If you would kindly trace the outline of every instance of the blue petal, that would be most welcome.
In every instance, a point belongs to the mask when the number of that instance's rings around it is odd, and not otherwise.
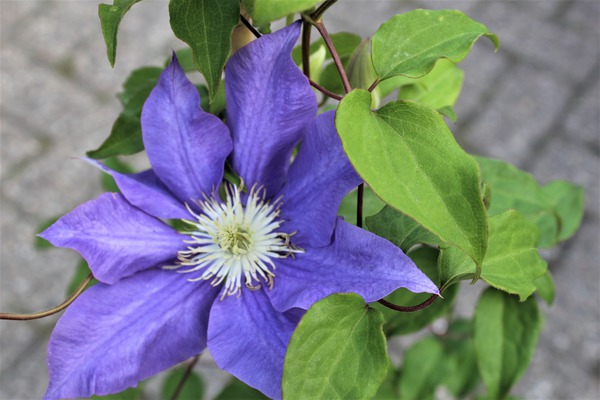
[[[337,212],[344,196],[362,181],[344,152],[334,124],[335,111],[331,111],[317,117],[307,130],[296,158],[290,169],[287,181],[281,193],[283,197],[282,218],[289,221],[290,229],[299,231],[294,238],[294,243],[300,246],[324,246],[330,243],[335,224]]]
[[[292,150],[301,137],[302,130],[316,114],[317,108],[316,98],[306,78],[291,59],[291,51],[297,40],[300,30],[300,23],[296,22],[272,34],[266,35],[242,48],[233,55],[226,66],[227,123],[231,130],[234,142],[234,148],[231,159],[234,170],[241,176],[249,187],[256,183],[265,186],[269,198],[279,191],[285,178]]]
[[[200,353],[206,346],[206,334],[210,307],[219,290],[206,282],[196,283],[188,282],[185,276],[172,271],[152,269],[137,274],[113,285],[97,284],[86,291],[68,308],[57,324],[50,339],[48,350],[48,361],[50,380],[45,399],[84,397],[117,393],[135,385],[140,381]]]
[[[171,63],[161,75],[157,84],[144,105],[141,118],[144,145],[153,170],[160,179],[181,201],[189,203],[194,200],[201,199],[203,194],[209,195],[220,185],[223,174],[224,161],[231,151],[232,143],[228,129],[219,118],[203,111],[200,107],[200,99],[197,89],[186,77],[174,56]]]
[[[208,348],[217,365],[230,373],[247,384],[259,390],[271,398],[281,398],[281,383],[285,353],[292,334],[303,314],[300,310],[291,310],[285,313],[276,312],[273,307],[263,289],[253,292],[244,289],[240,297],[228,296],[222,301],[215,301],[211,311],[208,330]]]
[[[189,238],[180,234],[159,220],[130,205],[120,194],[106,193],[93,200],[86,202],[61,218],[39,235],[58,247],[66,247],[78,251],[87,261],[94,275],[98,280],[110,284],[145,269],[175,260],[178,251],[185,248],[184,240]]]
[[[182,202],[174,196],[170,190],[162,183],[152,169],[133,174],[123,174],[113,170],[98,161],[89,159],[84,159],[89,163],[101,169],[112,176],[123,195],[131,204],[141,209],[149,214],[159,218],[170,219],[190,218],[190,214]]]
[[[374,302],[386,296],[395,290],[402,287],[417,293],[424,292],[438,294],[439,290],[433,282],[417,268],[410,258],[392,243],[376,235],[338,219],[334,234],[334,240],[330,246],[317,248],[306,248],[305,253],[297,254],[295,259],[290,258],[277,260],[276,276],[273,289],[268,293],[274,307],[281,312],[294,307],[307,309],[314,303],[334,293],[356,293],[362,296],[366,302]]]

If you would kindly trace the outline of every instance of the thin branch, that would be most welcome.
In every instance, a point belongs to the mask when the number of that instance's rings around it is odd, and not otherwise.
[[[240,14],[240,19],[247,29],[249,29],[253,35],[257,38],[260,38],[261,36],[261,35],[249,22],[244,16]]]
[[[329,97],[339,101],[343,98],[340,96],[334,93],[323,87],[317,83],[309,79],[309,84],[318,90],[322,93]]]
[[[28,314],[6,313],[0,313],[0,319],[5,320],[30,320],[43,318],[57,313],[63,310],[71,304],[85,289],[88,283],[93,279],[93,275],[90,273],[83,281],[74,292],[64,302],[57,306],[48,310],[40,312]]]
[[[413,306],[400,306],[389,302],[384,299],[377,300],[379,303],[393,310],[401,312],[413,312],[421,310],[427,307],[433,303],[440,296],[436,294],[432,294],[428,299],[421,303],[417,305]]]
[[[302,59],[303,71],[304,75],[310,79],[310,43],[311,31],[312,25],[307,21],[303,19],[302,30],[302,40],[301,44],[302,52]]]
[[[322,16],[332,5],[336,3],[337,0],[327,0],[319,6],[315,12],[314,12],[310,15],[313,20],[318,22],[320,21]]]
[[[192,360],[186,369],[173,394],[171,397],[171,400],[177,400],[177,399],[181,392],[187,380],[191,375],[191,373],[194,367],[198,361],[200,357],[200,354],[197,354]]]
[[[345,92],[347,93],[351,91],[351,88],[345,71],[342,63],[338,54],[324,25],[321,21],[312,21],[312,22],[319,32],[323,38],[325,43],[329,50],[331,54],[335,64],[344,86]]]
[[[364,183],[360,183],[358,187],[357,194],[357,225],[358,227],[362,228],[363,222],[363,209],[364,187]]]
[[[379,78],[377,78],[370,86],[368,89],[369,92],[371,92],[375,89],[379,82]]]

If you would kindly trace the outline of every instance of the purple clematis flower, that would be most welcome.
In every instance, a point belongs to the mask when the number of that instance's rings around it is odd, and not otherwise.
[[[342,198],[361,181],[345,155],[334,127],[333,111],[316,117],[317,103],[309,84],[289,56],[301,30],[298,22],[241,48],[228,62],[226,70],[227,123],[201,110],[198,93],[175,60],[166,68],[144,106],[142,116],[143,140],[152,169],[134,175],[119,174],[91,160],[113,176],[123,194],[107,193],[74,209],[40,235],[55,245],[74,249],[83,255],[99,283],[86,291],[66,310],[53,331],[48,350],[50,380],[45,399],[84,397],[120,392],[157,373],[202,352],[207,346],[217,365],[272,398],[281,398],[281,376],[287,344],[301,317],[312,304],[335,292],[355,292],[371,303],[402,287],[417,292],[439,293],[437,287],[392,243],[335,217]],[[219,196],[226,159],[243,180],[244,186],[224,185],[226,195]],[[163,220],[184,219],[190,229],[178,233]],[[292,150],[301,141],[301,148],[290,166]]]

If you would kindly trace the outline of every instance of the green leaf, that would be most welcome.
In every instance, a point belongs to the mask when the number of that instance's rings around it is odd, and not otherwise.
[[[392,363],[389,364],[387,375],[385,379],[374,396],[373,395],[373,400],[394,400],[398,399],[397,387],[398,385],[398,372]]]
[[[427,230],[413,219],[389,206],[385,206],[380,212],[375,215],[366,218],[366,225],[370,231],[389,240],[405,252],[407,252],[413,247],[418,244],[441,245],[442,243],[436,236]]]
[[[243,3],[246,9],[252,18],[255,25],[262,25],[286,16],[293,13],[304,11],[310,9],[323,0],[287,0],[283,1],[279,0],[244,0]]]
[[[555,180],[542,187],[542,191],[546,194],[548,200],[554,207],[554,212],[558,215],[559,225],[559,231],[558,240],[561,241],[568,239],[576,232],[580,225],[584,214],[585,192],[583,187],[565,181]]]
[[[551,274],[548,269],[546,272],[535,280],[535,284],[539,295],[548,305],[552,305],[554,301],[555,295],[555,291],[556,291],[554,282]]]
[[[231,45],[231,33],[240,20],[240,5],[238,0],[170,0],[169,5],[170,24],[175,35],[191,47],[194,64],[203,75],[206,81],[211,100],[215,97],[220,84],[223,68],[230,55]]]
[[[267,400],[269,399],[259,391],[234,378],[230,382],[214,400]]]
[[[134,4],[141,0],[114,0],[113,5],[103,4],[99,4],[98,9],[98,14],[100,19],[102,32],[106,46],[108,59],[111,65],[114,66],[116,56],[117,42],[117,38],[119,26],[124,16]]]
[[[341,203],[337,214],[341,216],[349,223],[356,225],[357,211],[357,190],[355,189],[345,196]],[[367,217],[375,214],[381,210],[385,205],[385,204],[369,187],[365,185],[363,195],[363,216]]]
[[[487,214],[482,200],[478,164],[457,143],[440,115],[429,107],[417,103],[401,101],[390,102],[377,111],[371,111],[371,94],[363,90],[354,90],[340,102],[336,115],[336,126],[345,151],[356,170],[382,200],[414,219],[445,242],[454,243],[480,265],[484,257],[487,245]]]
[[[376,80],[376,76],[370,55],[370,38],[366,38],[355,50],[350,57],[346,66],[346,70],[350,85],[353,88],[368,89],[372,83]],[[371,92],[372,96],[371,108],[378,108],[380,101],[380,91],[377,87]]]
[[[83,259],[81,259],[76,268],[74,274],[71,279],[68,285],[66,292],[68,296],[72,294],[77,288],[91,272],[86,261]],[[98,283],[97,279],[93,279],[87,284],[86,289]]]
[[[389,360],[387,354],[387,344],[382,331],[383,318],[380,312],[368,306],[361,297],[355,294],[335,294],[315,303],[302,318],[289,343],[284,365],[282,388],[284,399],[298,399],[314,398],[331,399],[368,398],[373,396],[386,376]]]
[[[532,358],[541,328],[540,316],[536,300],[532,297],[521,303],[514,296],[489,288],[482,295],[475,311],[474,322],[474,337],[478,367],[487,389],[488,398],[499,399],[504,398],[512,387],[526,370]]]
[[[425,75],[433,68],[436,61],[441,58],[447,58],[456,63],[460,61],[467,55],[475,41],[482,36],[488,37],[497,48],[499,44],[497,37],[489,32],[485,26],[471,19],[460,11],[450,10],[435,11],[431,10],[415,10],[404,14],[396,15],[379,27],[372,39],[372,56],[375,69],[381,80],[397,75],[404,75],[414,77],[419,77]]]
[[[178,399],[202,399],[204,396],[204,385],[200,376],[193,371],[191,371],[179,393]],[[168,399],[172,398],[186,372],[186,368],[175,368],[170,371],[166,377],[161,389],[161,394],[163,399]]]
[[[489,236],[488,249],[483,262],[481,278],[490,285],[496,288],[519,296],[522,302],[536,290],[536,280],[547,271],[547,264],[540,256],[537,249],[539,235],[535,226],[518,212],[513,209],[489,218]],[[475,271],[475,266],[472,261],[454,248],[447,248],[442,250],[439,266],[443,289],[461,279],[468,279]]]
[[[418,331],[427,326],[434,321],[448,312],[453,304],[459,289],[459,285],[455,285],[448,288],[443,294],[443,298],[439,298],[433,303],[424,309],[414,312],[397,312],[375,302],[373,306],[381,311],[385,318],[384,329],[386,336],[398,335],[402,335]],[[439,283],[439,279],[437,271],[437,261],[439,250],[426,247],[421,247],[409,253],[408,254],[422,272],[424,272],[435,284]],[[432,294],[422,293],[414,293],[404,288],[400,288],[384,298],[394,304],[409,306],[420,304],[429,298]]]
[[[479,373],[477,368],[474,343],[472,339],[472,332],[471,321],[467,320],[454,320],[451,324],[447,332],[442,338],[445,355],[445,365],[442,384],[446,386],[455,397],[459,399],[468,398],[467,394],[479,383],[480,379]]]
[[[453,110],[453,107],[460,93],[462,85],[464,74],[462,70],[449,60],[441,59],[436,64],[432,71],[421,78],[414,80],[412,84],[400,87],[399,99],[411,100],[423,103],[437,110],[455,121],[456,117]]]
[[[361,37],[355,34],[346,32],[342,32],[338,33],[330,34],[330,38],[337,51],[340,58],[348,58],[361,42]],[[302,50],[301,45],[294,47],[292,53],[292,57],[295,63],[299,66],[302,62]],[[311,44],[309,50],[309,54],[313,54],[320,48],[325,45],[324,39],[320,38],[312,43]],[[331,54],[327,49],[326,54],[326,60],[331,60],[332,58]]]
[[[413,345],[405,352],[399,382],[400,399],[410,400],[415,399],[423,400],[428,399],[433,399],[436,387],[442,379],[443,375],[444,350],[440,341],[433,337],[427,337],[420,340]]]
[[[86,152],[88,157],[96,159],[101,159],[121,155],[133,154],[142,151],[144,147],[142,139],[141,126],[140,119],[143,105],[157,82],[162,69],[157,67],[144,67],[132,72],[123,85],[123,92],[118,95],[123,105],[123,110],[113,125],[110,135],[101,145],[98,149]]]

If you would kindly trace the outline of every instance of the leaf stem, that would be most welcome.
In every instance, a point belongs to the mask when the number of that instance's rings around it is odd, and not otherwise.
[[[322,16],[331,6],[337,2],[337,0],[327,0],[323,3],[310,15],[313,20],[317,22],[320,22]]]
[[[309,79],[309,84],[318,90],[322,93],[329,97],[339,101],[343,98],[342,97],[334,93],[323,87],[317,83]]]
[[[57,313],[63,310],[71,304],[85,289],[87,285],[92,279],[93,275],[90,273],[82,282],[77,288],[64,302],[57,306],[48,310],[35,313],[28,314],[6,313],[0,313],[0,319],[5,320],[31,320],[43,318]]]
[[[384,299],[377,300],[379,303],[393,310],[401,312],[413,312],[421,310],[428,307],[430,305],[440,296],[436,294],[432,294],[428,299],[421,303],[413,306],[400,306],[389,302]]]
[[[364,183],[362,183],[358,185],[357,194],[357,226],[361,228],[362,228],[363,222],[363,210],[364,188]]]
[[[246,27],[256,38],[260,38],[261,36],[261,35],[249,22],[244,16],[240,14],[240,19],[241,21]]]
[[[194,367],[197,363],[200,357],[200,354],[199,354],[195,356],[187,367],[174,392],[172,396],[171,395],[171,400],[177,400],[177,399],[181,392],[186,382],[189,378]]]
[[[302,58],[303,72],[306,77],[310,79],[310,45],[311,29],[312,27],[308,21],[303,20],[302,29],[302,40],[301,44],[302,48]]]
[[[351,91],[351,86],[350,86],[348,78],[336,49],[332,42],[327,30],[325,26],[322,21],[317,21],[313,20],[308,22],[313,24],[319,32],[323,38],[325,43],[329,50],[331,54],[339,74],[343,83],[345,92],[347,93]]]
[[[368,90],[368,92],[372,92],[375,89],[379,82],[380,81],[378,77],[369,87]]]

